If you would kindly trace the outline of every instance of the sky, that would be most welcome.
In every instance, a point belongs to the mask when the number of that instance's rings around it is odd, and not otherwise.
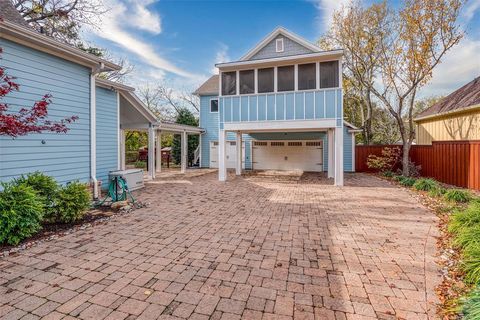
[[[237,60],[278,26],[282,26],[307,39],[314,42],[326,31],[331,23],[332,12],[348,1],[344,0],[240,1],[226,1],[130,0],[103,0],[109,9],[99,22],[98,27],[86,31],[85,36],[89,42],[106,49],[113,55],[119,58],[125,58],[135,67],[126,82],[136,87],[159,82],[179,90],[194,90],[215,72],[214,63]],[[442,63],[434,72],[432,82],[420,92],[420,96],[445,95],[480,75],[480,0],[469,0],[461,15],[461,23],[467,34],[460,44],[449,52]]]

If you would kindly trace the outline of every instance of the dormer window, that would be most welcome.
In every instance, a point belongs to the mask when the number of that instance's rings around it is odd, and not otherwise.
[[[280,39],[276,39],[276,51],[277,53],[281,52],[284,52],[284,39],[282,38],[278,38]]]

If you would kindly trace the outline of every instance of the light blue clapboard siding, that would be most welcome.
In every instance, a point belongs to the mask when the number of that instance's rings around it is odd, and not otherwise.
[[[352,170],[352,160],[353,162],[352,155],[353,157],[352,150],[352,141],[353,137],[352,133],[348,133],[348,128],[344,126],[344,146],[343,150],[344,154],[344,171],[351,172]]]
[[[118,124],[117,101],[117,93],[114,91],[97,87],[96,92],[96,144],[97,149],[96,160],[97,179],[102,181],[102,188],[108,188],[108,176],[109,172],[117,169],[118,163]]]
[[[310,53],[313,51],[283,35],[279,35],[267,44],[253,56],[248,60],[263,59],[277,57]],[[276,52],[276,39],[280,38],[284,38],[284,52]]]
[[[323,89],[311,91],[299,92],[284,92],[268,94],[242,95],[221,97],[219,101],[220,106],[220,127],[225,122],[233,122],[289,120],[308,120],[329,118],[330,119],[341,118],[342,98],[342,89]]]
[[[46,133],[40,134],[32,134],[14,139],[0,136],[0,181],[8,181],[17,176],[38,170],[54,177],[61,183],[77,180],[88,183],[90,174],[90,135],[89,131],[90,115],[90,96],[89,69],[71,62],[53,56],[0,38],[0,46],[3,50],[1,63],[6,69],[9,75],[16,77],[16,82],[20,84],[20,91],[9,94],[5,99],[13,111],[17,110],[22,107],[30,107],[44,95],[48,93],[52,95],[52,103],[49,107],[49,119],[56,120],[76,115],[80,118],[76,122],[69,125],[70,129],[67,134]]]

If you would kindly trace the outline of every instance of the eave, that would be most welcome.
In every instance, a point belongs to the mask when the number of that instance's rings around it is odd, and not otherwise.
[[[132,92],[136,90],[134,88],[123,84],[108,80],[100,78],[96,78],[95,80],[95,84],[100,87],[108,89],[112,89],[125,91]]]
[[[464,113],[468,113],[469,112],[478,109],[480,110],[480,104],[476,104],[465,108],[453,110],[445,112],[415,118],[414,121],[417,122],[437,118]]]
[[[110,71],[121,70],[121,67],[111,62],[93,55],[71,46],[58,41],[52,38],[39,33],[33,30],[8,21],[0,21],[0,37],[25,46],[41,51],[90,68],[100,68],[104,71]]]

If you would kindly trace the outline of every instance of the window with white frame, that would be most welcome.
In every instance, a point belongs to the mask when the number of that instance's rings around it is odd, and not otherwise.
[[[339,87],[339,68],[338,61],[330,61],[326,62],[320,62],[320,67],[319,65],[320,71],[320,88],[326,88]]]
[[[284,40],[283,38],[280,38],[276,39],[276,51],[277,53],[281,52],[284,52]]]
[[[316,87],[316,64],[314,63],[310,63],[308,64],[302,64],[298,65],[298,90],[304,90],[315,89]]]
[[[254,71],[255,70],[242,70],[239,75],[240,87],[240,94],[251,94],[255,92]]]
[[[274,90],[274,68],[264,68],[262,69],[258,69],[257,74],[258,80],[257,78],[258,84],[258,93],[264,93],[273,92]]]
[[[232,72],[222,72],[222,80],[221,78],[222,84],[222,95],[235,95],[236,93],[236,72],[234,71]]]
[[[210,112],[213,113],[217,113],[218,111],[218,99],[211,99],[210,102]]]
[[[294,75],[295,69],[293,65],[291,66],[286,66],[278,67],[277,72],[277,91],[281,92],[282,91],[293,91],[295,87],[295,77]]]

